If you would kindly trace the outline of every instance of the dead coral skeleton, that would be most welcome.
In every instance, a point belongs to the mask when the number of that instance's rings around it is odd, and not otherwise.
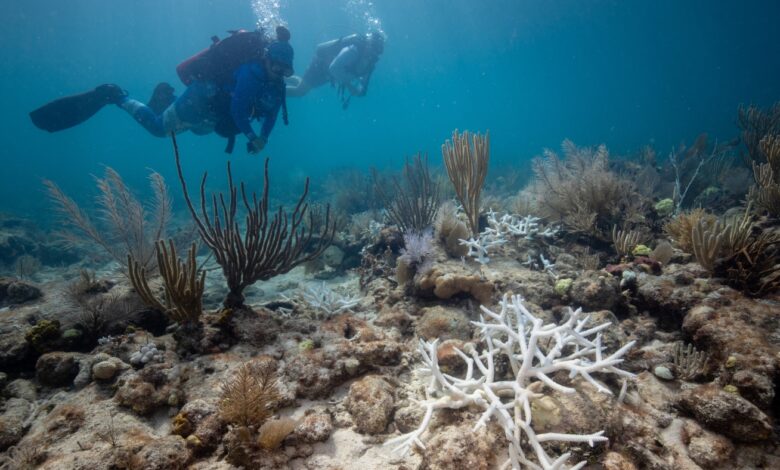
[[[304,309],[306,316],[317,319],[326,319],[341,313],[350,312],[360,304],[360,298],[342,294],[332,289],[323,282],[318,284],[311,284],[301,291],[297,297],[289,297],[281,294],[283,300],[299,307],[301,303],[305,304],[307,308]],[[292,311],[286,309],[281,312],[284,316],[292,316]]]
[[[491,211],[486,213],[488,226],[477,238],[459,239],[459,244],[468,248],[467,256],[475,258],[477,262],[483,265],[489,263],[488,251],[493,248],[503,245],[513,238],[523,238],[527,240],[533,240],[538,236],[544,238],[554,237],[558,232],[557,227],[549,226],[541,230],[538,217],[530,216],[520,217],[504,213],[499,219],[497,212]]]
[[[429,378],[425,400],[419,403],[425,411],[421,424],[416,430],[390,440],[386,443],[405,453],[414,445],[425,447],[421,439],[429,425],[434,411],[440,409],[459,409],[474,406],[484,411],[475,425],[475,430],[487,425],[488,421],[495,418],[509,443],[509,458],[501,468],[544,470],[584,467],[586,461],[580,462],[571,467],[567,466],[570,453],[555,457],[548,454],[542,443],[553,441],[596,444],[607,440],[602,431],[589,434],[536,433],[532,426],[532,401],[543,397],[542,389],[546,386],[559,392],[574,393],[575,389],[555,382],[552,377],[559,371],[568,372],[571,379],[581,377],[605,394],[613,394],[593,377],[593,373],[612,373],[625,377],[634,377],[630,373],[617,368],[634,342],[630,342],[608,356],[604,353],[601,332],[612,324],[606,323],[595,326],[588,325],[590,318],[579,309],[568,311],[568,319],[561,324],[545,324],[525,307],[520,296],[504,296],[499,314],[481,306],[483,316],[479,322],[473,322],[480,330],[484,347],[481,352],[472,346],[457,352],[466,364],[465,378],[459,378],[443,373],[438,364],[437,341],[419,343],[423,364],[420,372]],[[497,375],[497,363],[507,360],[513,376],[506,379]],[[535,460],[524,452],[523,442],[533,449]]]

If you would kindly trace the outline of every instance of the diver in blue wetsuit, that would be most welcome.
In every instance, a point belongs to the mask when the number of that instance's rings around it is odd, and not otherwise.
[[[194,81],[180,97],[160,114],[155,113],[151,107],[139,101],[124,97],[117,104],[129,113],[145,128],[155,136],[163,136],[188,130],[200,135],[216,131],[220,135],[230,138],[239,133],[244,134],[249,141],[248,150],[252,153],[258,153],[263,149],[275,124],[280,108],[284,105],[285,95],[284,77],[293,75],[293,50],[288,41],[289,37],[284,36],[269,44],[262,60],[245,63],[236,70],[231,81],[223,84],[209,81]],[[254,119],[263,120],[259,135],[255,132],[250,122]]]
[[[235,135],[244,134],[248,141],[247,150],[256,154],[264,148],[281,109],[287,124],[284,78],[293,75],[293,48],[289,45],[290,33],[285,27],[277,27],[275,40],[258,40],[258,33],[238,31],[220,43],[227,45],[219,51],[237,52],[226,58],[224,54],[214,54],[210,57],[202,53],[183,63],[177,71],[188,87],[182,95],[176,99],[171,86],[165,83],[158,85],[148,105],[131,98],[119,86],[111,84],[99,86],[93,91],[56,100],[30,113],[34,124],[40,128],[53,132],[70,127],[86,120],[106,104],[117,104],[152,134],[160,137],[189,130],[198,135],[214,132],[228,139],[227,153],[232,152]],[[258,134],[251,123],[254,119],[263,121]],[[217,44],[206,51],[214,51]],[[227,67],[231,60],[235,64]]]

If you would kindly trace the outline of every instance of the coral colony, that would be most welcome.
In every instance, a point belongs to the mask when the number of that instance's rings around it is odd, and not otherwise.
[[[508,242],[510,238],[523,238],[527,240],[534,240],[536,236],[547,238],[552,238],[558,233],[558,229],[554,227],[547,227],[542,231],[539,225],[540,218],[529,215],[521,218],[505,213],[499,220],[495,211],[486,212],[488,227],[480,233],[478,238],[460,239],[459,243],[468,248],[467,256],[474,258],[481,266],[489,263],[488,251]],[[549,263],[545,263],[546,270]]]
[[[536,433],[532,426],[532,402],[544,396],[545,387],[564,393],[574,393],[575,389],[556,382],[550,377],[560,371],[568,372],[569,381],[580,377],[604,394],[613,393],[594,378],[594,374],[611,373],[630,378],[634,375],[617,368],[627,351],[634,346],[633,340],[611,354],[605,355],[601,333],[612,324],[589,325],[589,317],[580,310],[567,309],[568,318],[560,324],[546,324],[526,309],[520,296],[505,296],[500,304],[502,310],[496,313],[482,306],[482,315],[479,322],[472,322],[479,328],[482,351],[472,346],[457,352],[466,364],[465,378],[456,378],[441,371],[437,357],[437,340],[429,342],[420,341],[419,350],[423,363],[420,373],[428,378],[425,400],[418,404],[426,410],[422,422],[416,430],[388,441],[397,450],[406,452],[414,445],[424,447],[421,437],[428,427],[434,411],[441,409],[457,409],[474,406],[484,411],[474,426],[475,430],[485,426],[492,419],[499,423],[509,444],[509,457],[503,467],[552,470],[568,468],[577,469],[586,465],[584,461],[567,468],[568,453],[555,457],[549,455],[542,446],[543,442],[556,441],[594,444],[607,440],[602,431],[586,434]],[[511,365],[511,376],[499,377],[496,364],[504,359]],[[523,449],[525,442],[533,449],[537,462],[528,459]]]
[[[174,140],[176,167],[189,221],[179,225],[163,176],[151,173],[151,200],[136,196],[113,169],[98,179],[98,205],[91,211],[83,210],[53,182],[46,183],[75,245],[59,246],[25,222],[0,216],[0,265],[15,272],[0,281],[0,468],[252,468],[427,468],[431,470],[579,470],[588,463],[606,468],[780,468],[776,421],[780,347],[776,338],[780,277],[780,103],[769,109],[739,108],[742,151],[702,138],[663,161],[646,148],[640,156],[611,159],[606,146],[579,147],[565,140],[562,157],[550,151],[533,161],[534,179],[525,190],[506,187],[511,171],[487,181],[490,135],[455,131],[443,145],[440,176],[422,153],[407,159],[399,176],[349,177],[328,200],[311,202],[307,179],[296,196],[272,194],[268,159],[258,171],[259,186],[234,179],[229,163],[222,192],[203,175],[198,186],[190,187]]]

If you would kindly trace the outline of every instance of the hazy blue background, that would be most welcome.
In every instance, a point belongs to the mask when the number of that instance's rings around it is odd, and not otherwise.
[[[604,142],[617,154],[653,142],[662,152],[705,131],[724,140],[735,137],[736,105],[751,102],[767,105],[780,98],[780,1],[480,0],[375,0],[373,5],[359,0],[282,0],[281,15],[292,31],[296,70],[302,74],[318,42],[368,28],[363,13],[379,20],[389,39],[366,98],[353,100],[348,111],[341,110],[334,89],[324,87],[301,99],[289,99],[290,127],[277,124],[266,150],[279,188],[308,174],[318,181],[333,167],[398,166],[404,155],[426,149],[438,164],[441,144],[454,129],[491,130],[494,162],[522,164],[545,147],[557,147],[565,136],[583,145]],[[41,218],[51,215],[39,179],[51,178],[83,201],[95,194],[90,175],[100,173],[104,164],[116,168],[135,186],[142,186],[148,167],[162,172],[178,194],[169,141],[150,136],[118,108],[108,107],[83,126],[53,135],[34,129],[26,113],[52,98],[89,89],[100,83],[116,82],[144,101],[157,82],[167,80],[181,90],[173,68],[182,60],[209,44],[209,36],[240,27],[253,28],[257,20],[251,0],[212,1],[198,0],[29,0],[0,2],[0,156],[0,211]],[[224,175],[223,138],[183,134],[180,143],[191,185],[204,169],[221,185]],[[231,159],[242,178],[256,182],[262,159],[246,155],[241,139]]]

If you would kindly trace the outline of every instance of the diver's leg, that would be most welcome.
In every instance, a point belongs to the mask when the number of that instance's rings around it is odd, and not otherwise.
[[[153,135],[159,137],[164,137],[172,133],[179,133],[194,128],[203,129],[204,125],[208,125],[209,118],[208,109],[209,97],[213,92],[213,85],[196,82],[191,86],[173,103],[168,106],[162,113],[158,114],[149,106],[137,100],[126,98],[118,105],[126,111],[149,132]]]
[[[164,120],[165,126],[170,129],[190,130],[199,135],[207,134],[213,131],[216,124],[216,117],[213,111],[213,102],[217,93],[217,86],[209,82],[193,82],[187,89],[165,113]]]
[[[287,96],[300,97],[305,95],[311,90],[329,82],[329,76],[327,68],[328,65],[326,61],[319,57],[315,56],[302,77],[297,80],[297,84],[291,84],[286,87]]]
[[[157,114],[149,107],[145,104],[137,100],[127,98],[117,105],[129,114],[151,134],[158,137],[165,137],[167,133],[163,125],[163,121],[161,116]]]
[[[303,96],[309,92],[311,88],[309,84],[302,78],[297,76],[291,77],[289,78],[293,79],[287,82],[286,91],[287,96],[295,97],[299,97]]]

